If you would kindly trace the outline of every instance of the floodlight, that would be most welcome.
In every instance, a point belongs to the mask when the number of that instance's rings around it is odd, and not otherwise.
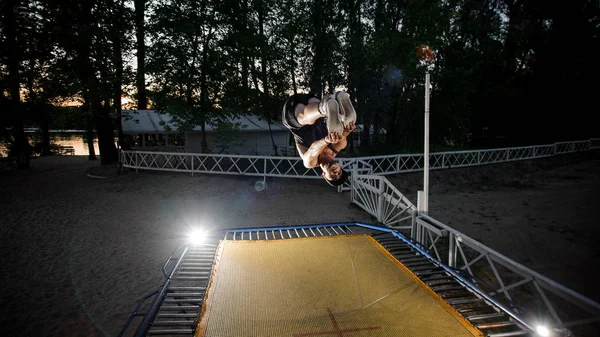
[[[550,331],[547,327],[540,325],[539,324],[536,328],[537,334],[542,337],[546,337],[550,336]]]

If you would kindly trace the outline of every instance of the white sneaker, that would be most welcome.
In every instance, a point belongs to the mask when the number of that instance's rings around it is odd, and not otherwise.
[[[356,122],[356,113],[351,101],[348,93],[344,92],[337,92],[334,97],[338,103],[340,108],[340,112],[343,117],[343,125],[346,126],[351,122]]]
[[[340,118],[340,110],[338,102],[334,99],[329,97],[325,97],[319,104],[319,112],[325,115],[325,119],[328,131],[331,132],[337,132],[340,134],[342,134],[344,130],[344,126]]]

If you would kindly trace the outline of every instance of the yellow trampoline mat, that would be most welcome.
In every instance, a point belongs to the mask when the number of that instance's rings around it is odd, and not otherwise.
[[[210,283],[195,337],[237,337],[246,336],[261,337],[274,336],[297,337],[320,336],[360,337],[369,336],[484,336],[373,239],[367,235],[345,236],[256,241],[222,241],[219,245]]]

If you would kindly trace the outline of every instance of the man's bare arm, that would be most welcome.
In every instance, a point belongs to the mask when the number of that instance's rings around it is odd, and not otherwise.
[[[303,159],[303,163],[306,168],[310,168],[314,167],[318,165],[318,158],[319,154],[323,151],[328,144],[337,144],[342,138],[340,134],[334,133],[330,133],[324,138],[320,140],[313,142],[308,149],[298,144],[297,145],[298,150],[302,159]]]

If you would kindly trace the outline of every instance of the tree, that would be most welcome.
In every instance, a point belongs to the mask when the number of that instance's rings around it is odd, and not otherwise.
[[[152,44],[148,62],[148,70],[154,81],[153,91],[155,108],[162,110],[168,109],[180,131],[186,131],[196,126],[200,126],[202,134],[202,152],[208,152],[208,145],[206,139],[206,123],[217,123],[224,120],[226,112],[218,106],[222,92],[223,76],[220,70],[222,63],[217,41],[222,37],[222,19],[218,4],[210,0],[185,0],[175,4],[169,1],[158,1],[149,22],[149,31]]]
[[[20,38],[23,29],[22,22],[22,12],[24,9],[24,5],[21,1],[15,0],[8,0],[3,2],[2,6],[3,24],[2,29],[5,53],[3,56],[3,62],[6,66],[6,69],[3,92],[5,89],[8,94],[6,98],[3,97],[3,105],[7,108],[3,119],[8,121],[8,126],[12,128],[12,137],[15,154],[17,158],[17,167],[21,169],[29,167],[29,144],[25,136],[24,129],[20,89],[21,85],[20,70],[20,64],[22,60],[22,48]]]
[[[137,67],[136,76],[137,98],[138,102],[136,107],[140,110],[145,110],[147,107],[146,80],[145,81],[146,70],[145,66],[146,62],[145,59],[146,55],[145,36],[146,38],[145,29],[146,0],[134,0],[135,10],[136,43],[137,49]]]
[[[52,13],[56,30],[55,35],[58,47],[63,51],[62,56],[73,72],[82,89],[79,93],[84,102],[82,109],[89,118],[88,127],[88,137],[89,159],[95,159],[95,154],[93,146],[93,131],[95,126],[101,157],[101,165],[115,163],[118,159],[118,154],[114,142],[114,117],[111,117],[110,101],[112,96],[113,86],[112,72],[115,67],[110,60],[114,55],[111,51],[111,46],[108,41],[110,22],[107,17],[111,12],[109,7],[112,2],[94,1],[81,2],[69,0],[57,0],[57,6],[52,6]]]

